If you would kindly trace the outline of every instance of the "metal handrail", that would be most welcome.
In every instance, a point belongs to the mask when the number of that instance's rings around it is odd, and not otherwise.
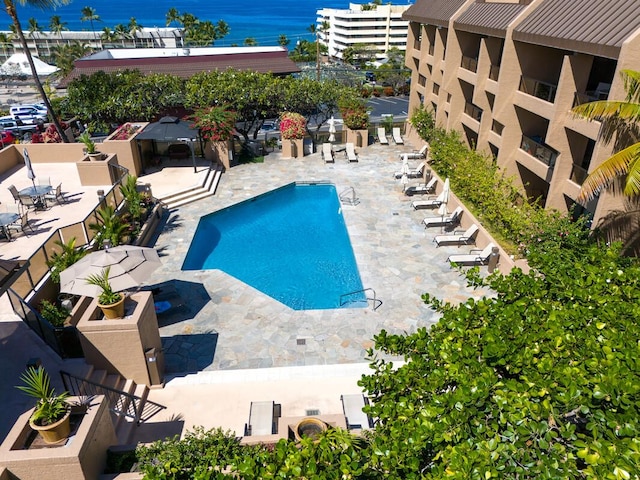
[[[351,205],[356,205],[359,203],[359,199],[357,198],[356,193],[354,187],[348,187],[348,188],[342,191],[339,195],[339,200],[342,202],[347,203]],[[348,194],[351,193],[350,197]]]
[[[370,297],[365,296],[367,303],[372,300],[373,304],[373,311],[377,310],[382,304],[383,302],[377,298],[376,293],[374,289],[369,287],[355,291],[340,295],[340,307],[351,302],[347,301],[344,301],[344,298],[350,296],[360,293],[363,293],[369,291],[373,292],[373,298],[368,298]]]
[[[65,390],[73,396],[88,397],[99,395],[104,395],[108,403],[110,409],[114,414],[124,416],[133,420],[139,425],[145,418],[143,415],[144,411],[149,412],[148,418],[166,407],[149,400],[143,400],[142,398],[127,392],[119,390],[82,378],[61,370],[60,373]]]

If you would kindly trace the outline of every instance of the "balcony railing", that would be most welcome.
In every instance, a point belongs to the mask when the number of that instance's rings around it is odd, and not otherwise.
[[[461,67],[472,72],[477,72],[477,62],[478,62],[477,58],[467,57],[469,56],[463,56],[462,59],[461,63]]]
[[[555,99],[557,89],[557,85],[552,84],[527,77],[522,76],[520,81],[519,90],[530,95],[540,98],[548,102],[553,103]]]
[[[521,142],[520,149],[541,161],[550,167],[554,167],[557,156],[557,152],[554,150],[544,145],[540,137],[531,138],[524,135],[523,134]]]
[[[483,110],[481,109],[469,102],[465,103],[464,113],[473,118],[477,121],[480,122],[482,117]]]
[[[587,170],[578,165],[574,164],[571,171],[570,180],[578,185],[582,185],[588,174]]]
[[[488,78],[494,81],[498,81],[500,69],[500,67],[496,65],[491,65]]]
[[[587,103],[593,102],[599,100],[599,98],[593,95],[590,95],[586,93],[575,92],[574,94],[574,98],[573,107]]]

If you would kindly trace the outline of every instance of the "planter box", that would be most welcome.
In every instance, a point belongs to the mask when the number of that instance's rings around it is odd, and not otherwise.
[[[143,226],[135,242],[135,245],[144,246],[149,244],[154,233],[163,215],[164,210],[162,205],[159,202],[153,209]]]
[[[225,167],[225,169],[229,169],[233,158],[233,151],[230,140],[225,142],[212,142],[211,145],[213,152],[213,156],[214,160]]]
[[[304,154],[304,139],[296,139],[292,140],[282,140],[282,158],[303,158]]]
[[[353,130],[346,128],[346,136],[345,143],[353,143],[357,147],[364,147],[368,146],[368,129],[357,130]]]
[[[106,156],[105,160],[97,161],[90,161],[87,155],[80,161],[76,163],[79,178],[82,186],[99,186],[112,185],[116,182],[115,169],[111,167],[114,165],[119,165],[117,156],[114,154]]]
[[[77,325],[86,361],[97,369],[102,369],[111,374],[118,374],[139,384],[148,386],[161,384],[164,373],[164,360],[153,296],[150,291],[140,291],[128,296],[125,302],[125,313],[123,318],[104,320],[101,312],[97,305],[97,299],[93,299]],[[146,354],[153,349],[157,352],[153,366],[159,373],[160,379],[152,378]]]
[[[33,408],[20,416],[0,447],[0,456],[3,466],[13,475],[9,478],[24,480],[51,478],[63,478],[67,480],[82,480],[90,478],[99,478],[105,466],[108,447],[117,443],[117,440],[109,408],[104,396],[92,397],[89,407],[67,442],[63,445],[47,446],[40,448],[27,448],[34,433],[29,424]],[[70,397],[71,402],[78,401],[78,397]]]

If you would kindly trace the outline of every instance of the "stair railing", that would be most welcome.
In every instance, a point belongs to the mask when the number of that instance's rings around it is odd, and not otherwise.
[[[349,300],[348,297],[367,292],[372,292],[373,296],[371,297],[364,295],[368,305],[371,300],[373,311],[377,310],[383,303],[379,298],[378,300],[375,290],[371,288],[366,288],[340,295],[340,306],[356,302],[361,300],[359,299],[353,300]]]

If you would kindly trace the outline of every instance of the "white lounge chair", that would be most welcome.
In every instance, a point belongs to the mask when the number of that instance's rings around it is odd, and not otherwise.
[[[446,192],[443,190],[437,197],[429,199],[416,200],[411,203],[412,207],[417,210],[418,209],[437,208],[441,206],[445,201]]]
[[[333,153],[332,145],[329,143],[323,143],[322,146],[322,157],[325,163],[334,162],[335,162],[334,151]]]
[[[413,152],[405,153],[398,155],[402,158],[405,154],[406,155],[408,159],[425,159],[428,151],[429,145],[428,143],[425,143],[421,149]]]
[[[356,152],[355,153],[355,148],[353,143],[346,143],[345,147],[345,153],[347,158],[349,162],[358,162],[358,156]]]
[[[368,429],[372,427],[371,420],[369,416],[361,410],[362,408],[368,404],[367,398],[362,394],[351,394],[347,395],[341,395],[341,400],[346,421],[347,429]]]
[[[415,178],[422,177],[423,175],[423,171],[426,165],[426,163],[425,162],[421,162],[418,166],[413,169],[409,168],[407,172],[400,171],[396,171],[394,174],[395,179],[396,178],[400,178],[405,172],[407,176],[409,178]]]
[[[409,186],[405,191],[405,194],[409,196],[419,194],[431,194],[434,192],[437,181],[437,177],[431,177],[427,183]]]
[[[384,127],[380,127],[378,128],[377,129],[377,134],[380,144],[384,145],[388,145],[389,143],[388,139],[386,135],[386,131]]]
[[[433,240],[438,247],[442,244],[448,244],[467,245],[475,243],[475,238],[479,230],[477,224],[472,224],[468,229],[461,233],[457,231],[454,231],[453,234],[445,235],[436,235]]]
[[[436,216],[428,217],[424,218],[423,223],[426,228],[434,226],[440,226],[444,227],[449,226],[454,226],[460,223],[460,219],[462,215],[463,211],[462,207],[457,207],[451,215],[447,216]]]
[[[393,139],[396,144],[404,144],[404,142],[401,135],[400,128],[398,127],[394,127],[392,131],[392,133]]]
[[[469,254],[457,254],[449,256],[447,260],[451,263],[454,263],[460,265],[483,265],[487,264],[492,251],[495,246],[493,243],[489,243],[484,249],[474,249],[470,250]]]
[[[255,402],[251,402],[249,420],[248,424],[245,424],[245,436],[256,436],[271,435],[277,433],[277,420],[279,416],[280,404],[277,404],[273,401],[259,401]]]

